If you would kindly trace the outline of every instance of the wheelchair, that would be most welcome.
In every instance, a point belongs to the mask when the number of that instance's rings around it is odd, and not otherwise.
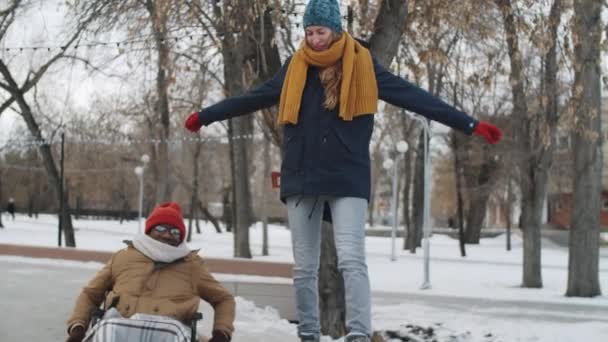
[[[112,302],[108,307],[98,308],[93,312],[91,321],[83,342],[129,342],[133,341],[146,342],[198,342],[197,329],[197,324],[203,317],[202,313],[196,312],[187,325],[174,319],[168,317],[142,314],[136,314],[129,318],[122,317],[115,307],[118,303],[120,297],[114,297]]]

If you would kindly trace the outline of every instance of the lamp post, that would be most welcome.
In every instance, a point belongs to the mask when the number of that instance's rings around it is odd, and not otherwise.
[[[417,116],[412,116],[412,118],[418,121],[422,124],[424,133],[424,172],[423,191],[424,195],[423,206],[423,243],[422,241],[424,252],[424,278],[420,289],[431,289],[430,278],[430,239],[432,231],[430,223],[430,200],[431,188],[430,179],[431,181],[430,156],[428,142],[430,134],[430,124],[427,119]]]
[[[141,221],[143,206],[143,187],[144,171],[147,164],[150,160],[148,154],[143,154],[141,158],[142,165],[135,167],[134,172],[138,176],[139,180],[139,199],[138,222],[138,233],[142,233],[141,225]]]
[[[397,204],[398,198],[398,167],[400,158],[408,149],[408,145],[406,141],[400,140],[396,145],[395,161],[389,158],[384,161],[383,166],[388,172],[392,167],[392,186],[391,209],[392,220],[391,243],[391,261],[396,261],[396,235],[398,220],[398,213],[397,215],[398,208]]]

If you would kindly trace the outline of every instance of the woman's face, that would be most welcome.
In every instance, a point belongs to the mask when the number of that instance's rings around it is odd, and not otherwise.
[[[306,41],[309,47],[316,51],[323,51],[329,48],[333,40],[333,32],[329,28],[322,26],[310,26],[305,29]]]

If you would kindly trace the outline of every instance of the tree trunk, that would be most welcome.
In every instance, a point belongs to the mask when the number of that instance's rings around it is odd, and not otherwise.
[[[223,29],[225,33],[222,42],[222,52],[224,60],[224,76],[227,95],[234,96],[244,92],[246,87],[245,83],[254,84],[263,79],[267,79],[279,69],[280,65],[278,61],[278,48],[273,44],[274,28],[270,14],[265,1],[257,1],[253,4],[244,0],[223,1]],[[235,215],[235,256],[251,258],[251,253],[249,245],[249,228],[253,221],[249,174],[249,163],[247,149],[249,142],[242,138],[252,135],[253,129],[252,116],[244,116],[229,120],[229,126],[231,153],[231,172],[233,176]],[[247,35],[252,32],[255,40]],[[236,23],[233,18],[242,18]],[[237,34],[229,34],[237,31]]]
[[[263,161],[262,191],[262,256],[269,256],[268,247],[268,207],[267,203],[268,199],[267,193],[270,186],[270,165],[271,161],[270,154],[270,143],[267,139],[264,144]]]
[[[233,180],[233,191],[234,205],[233,209],[235,214],[234,219],[235,257],[251,258],[251,252],[249,244],[249,228],[253,222],[253,218],[251,204],[251,197],[249,175],[249,163],[247,149],[244,139],[233,138],[252,134],[252,126],[251,117],[241,117],[239,118],[231,119],[229,124],[232,134],[230,134],[231,140],[231,161]]]
[[[222,215],[222,219],[225,225],[227,232],[233,232],[233,225],[234,217],[232,207],[233,207],[231,197],[232,199],[232,187],[228,186],[229,187],[224,187],[222,194],[222,204],[223,210]]]
[[[424,212],[423,210],[424,204],[424,132],[422,128],[418,139],[417,150],[414,169],[414,186],[412,200],[413,203],[412,208],[413,234],[412,239],[414,244],[409,246],[412,253],[415,253],[416,247],[420,247],[421,245],[423,226]]]
[[[197,142],[195,148],[193,159],[193,169],[191,195],[190,207],[188,225],[188,229],[187,242],[190,242],[192,237],[193,221],[197,221],[197,208],[199,201],[198,197],[199,177],[199,159],[202,147],[201,142]]]
[[[319,271],[319,308],[322,334],[330,336],[335,339],[344,335],[346,331],[345,318],[345,307],[344,284],[343,278],[337,267],[337,256],[332,225],[324,221],[322,224],[321,249],[321,254],[320,258],[322,266]]]
[[[199,198],[198,206],[199,204],[199,210],[197,211],[195,211],[195,224],[196,232],[197,234],[201,234],[200,221],[200,215],[201,211],[202,203]],[[219,230],[219,226],[217,226],[217,221],[213,221],[214,224],[216,224],[215,228],[221,233],[221,230]]]
[[[415,227],[412,223],[410,207],[411,206],[410,197],[412,185],[412,157],[414,152],[409,148],[404,157],[404,187],[402,196],[403,206],[404,232],[403,247],[404,250],[410,250],[415,254],[416,242],[415,244],[416,238]]]
[[[397,53],[400,41],[405,29],[407,14],[408,0],[382,0],[380,7],[379,13],[374,23],[373,33],[370,39],[370,50],[381,65],[389,67],[394,57]]]
[[[466,256],[465,240],[464,231],[464,218],[463,209],[464,205],[463,200],[462,171],[463,167],[460,156],[459,138],[453,130],[450,134],[451,143],[454,157],[454,173],[456,189],[457,201],[457,218],[459,242],[460,251],[462,258]]]
[[[507,187],[506,219],[506,226],[507,231],[506,236],[506,250],[511,252],[511,240],[512,220],[512,209],[513,207],[512,202],[514,201],[514,197],[512,187],[512,181],[510,175],[507,180],[508,180]]]
[[[532,137],[534,126],[529,117],[524,88],[525,77],[523,71],[524,67],[521,52],[519,48],[516,20],[510,0],[495,0],[502,13],[511,66],[510,79],[513,102],[513,111],[514,119],[519,125],[515,131],[515,140],[520,142],[519,150],[521,158],[517,165],[520,169],[522,198],[522,217],[521,224],[524,236],[523,261],[523,287],[536,288],[542,287],[540,224],[542,212],[538,210],[539,206],[535,201],[538,197],[538,191],[535,187],[535,167],[531,153],[539,147],[533,146]]]
[[[203,206],[199,198],[198,204],[199,208],[199,212],[203,214],[206,220],[210,221],[214,227],[217,233],[222,233],[219,223],[216,218],[212,215],[211,214],[207,208]],[[200,227],[199,226],[197,231],[200,235]]]
[[[371,227],[375,226],[375,217],[374,210],[376,206],[376,197],[375,192],[377,184],[377,181],[373,181],[378,178],[377,177],[377,172],[375,171],[375,167],[373,162],[371,164],[371,180],[372,178],[371,185],[370,198],[368,208],[368,213],[367,217],[368,219],[368,223]],[[372,160],[375,158],[372,154]]]
[[[412,181],[412,157],[414,153],[414,149],[408,148],[403,159],[403,190],[402,197],[403,205],[402,212],[404,225],[403,246],[404,251],[413,248],[413,252],[415,252],[415,240],[414,227],[411,222],[411,215],[410,208],[411,204],[410,200]],[[416,130],[415,125],[411,119],[406,115],[405,111],[402,111],[401,121],[403,129],[402,137],[411,137]],[[407,145],[411,145],[409,141]]]
[[[155,42],[158,55],[157,66],[156,91],[158,96],[155,110],[159,117],[161,126],[159,134],[161,142],[158,146],[158,152],[157,159],[155,160],[158,173],[158,184],[156,184],[156,203],[169,201],[171,197],[170,170],[170,164],[168,150],[168,140],[170,136],[169,103],[168,87],[169,85],[169,77],[171,73],[170,66],[170,51],[167,39],[167,30],[166,26],[167,20],[166,14],[168,11],[167,6],[171,6],[169,2],[146,0],[146,8],[149,13],[151,19]]]
[[[246,142],[242,137],[252,134],[252,116],[242,116],[228,120],[229,134],[233,200],[232,207],[234,214],[233,230],[234,242],[234,257],[252,258],[249,244],[249,228],[253,221],[252,216],[248,156]],[[234,96],[244,93],[246,89],[243,83],[243,67],[245,60],[244,56],[248,53],[242,25],[251,18],[237,11],[245,9],[241,0],[222,1],[223,21],[223,27],[222,52],[224,63],[225,96]],[[240,18],[243,20],[236,23],[230,18]]]
[[[525,168],[522,173],[522,227],[524,231],[524,264],[523,287],[542,287],[541,266],[541,231],[543,223],[543,209],[547,193],[549,174],[552,162],[555,142],[555,135],[558,119],[557,98],[558,94],[557,79],[557,34],[562,12],[561,0],[555,0],[551,8],[549,20],[551,46],[544,58],[545,62],[545,69],[543,77],[545,106],[545,112],[543,117],[538,117],[525,124],[527,129],[522,131],[525,135],[523,141],[525,151],[535,151],[523,164]],[[517,62],[522,65],[521,59]]]
[[[569,248],[569,264],[567,296],[592,297],[601,295],[599,279],[599,233],[602,196],[602,186],[601,177],[602,173],[601,122],[601,82],[600,55],[602,2],[594,0],[574,0],[574,26],[573,31],[575,46],[575,75],[574,94],[577,98],[576,126],[573,135],[574,175],[574,188]]]
[[[196,208],[195,207],[197,202],[197,198],[196,191],[193,191],[191,195],[191,196],[188,221],[188,230],[186,240],[187,242],[191,242],[193,226],[193,222],[195,219]]]
[[[465,236],[466,243],[473,244],[479,244],[487,207],[487,203],[491,192],[493,188],[492,178],[497,169],[496,164],[491,156],[488,156],[488,145],[484,145],[483,158],[481,167],[475,183],[475,189],[472,193],[470,208],[468,214]]]

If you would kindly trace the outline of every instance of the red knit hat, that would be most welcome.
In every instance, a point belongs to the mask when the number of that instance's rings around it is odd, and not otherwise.
[[[180,229],[181,235],[181,240],[180,242],[184,240],[186,231],[182,215],[180,206],[175,202],[167,202],[161,204],[154,208],[154,209],[147,219],[145,226],[145,233],[148,235],[150,231],[154,226],[162,224],[166,224],[176,228]]]

